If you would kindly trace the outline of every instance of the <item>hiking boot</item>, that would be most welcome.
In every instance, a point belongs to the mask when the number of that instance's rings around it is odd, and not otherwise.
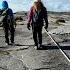
[[[4,44],[7,46],[10,44],[8,43]]]
[[[12,46],[15,46],[15,43],[11,43]]]
[[[42,44],[39,44],[38,47],[40,49],[42,49]]]
[[[37,50],[37,46],[36,46],[33,48]]]
[[[38,45],[38,44],[34,44],[34,47],[37,51]]]

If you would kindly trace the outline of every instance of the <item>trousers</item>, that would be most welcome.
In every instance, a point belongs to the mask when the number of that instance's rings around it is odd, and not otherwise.
[[[38,44],[42,44],[42,26],[32,26],[33,37],[35,45],[37,46]]]
[[[14,43],[14,28],[9,28],[11,29],[7,28],[4,28],[5,38],[5,42],[9,44],[9,31],[11,36],[10,37],[11,43]]]

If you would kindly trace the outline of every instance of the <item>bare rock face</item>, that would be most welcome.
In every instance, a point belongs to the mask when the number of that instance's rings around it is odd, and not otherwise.
[[[46,49],[42,50],[35,50],[34,45],[32,34],[32,31],[27,30],[27,24],[26,26],[27,20],[27,13],[21,12],[14,14],[17,25],[15,32],[15,44],[14,46],[8,45],[10,46],[5,46],[5,42],[3,41],[5,41],[4,37],[4,33],[2,28],[0,28],[0,50],[3,51],[8,51],[6,52],[0,52],[0,70],[70,70],[70,63],[68,63],[68,62],[62,54],[57,47],[54,47],[54,44],[46,33],[44,29],[43,30],[43,43],[44,47],[42,47]],[[70,45],[70,35],[66,35],[69,33],[70,33],[70,16],[68,15],[61,15],[61,16],[58,14],[54,15],[56,14],[51,14],[47,17],[49,17],[48,19],[49,21],[48,34],[49,32],[56,41],[57,42],[62,46],[67,45],[67,44]],[[65,50],[65,52],[70,58],[70,52],[69,50]],[[60,23],[64,25],[59,25],[61,26],[55,24],[56,21],[60,24]],[[20,25],[20,24],[24,24],[25,25]],[[68,21],[68,22],[65,21],[69,20]],[[65,42],[64,40],[65,38]],[[64,17],[65,16],[67,17]]]

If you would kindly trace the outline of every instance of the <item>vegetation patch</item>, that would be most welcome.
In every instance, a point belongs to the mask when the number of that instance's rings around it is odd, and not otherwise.
[[[11,54],[10,53],[6,51],[0,51],[0,56],[7,55]]]
[[[17,17],[16,16],[15,21],[20,21],[18,22],[23,21],[23,19],[20,15],[19,17]]]
[[[66,23],[65,19],[61,18],[60,18],[58,19],[57,19],[55,23],[58,25],[64,25],[60,23]]]

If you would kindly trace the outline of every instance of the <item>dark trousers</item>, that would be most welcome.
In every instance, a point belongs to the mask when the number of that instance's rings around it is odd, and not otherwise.
[[[5,42],[9,44],[9,30],[10,32],[11,38],[10,36],[11,43],[14,43],[14,28],[8,29],[10,28],[4,28],[5,36]]]
[[[42,44],[42,26],[32,26],[33,33],[33,37],[35,45],[37,46],[39,44],[37,43]]]

